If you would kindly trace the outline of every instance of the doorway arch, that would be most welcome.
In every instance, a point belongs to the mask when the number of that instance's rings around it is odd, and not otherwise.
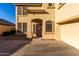
[[[42,20],[40,19],[32,19],[32,35],[33,39],[35,37],[42,37]]]

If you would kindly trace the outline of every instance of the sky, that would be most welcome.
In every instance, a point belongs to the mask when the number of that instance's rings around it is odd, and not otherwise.
[[[15,15],[15,5],[11,3],[0,3],[0,18],[4,19],[10,22],[15,23],[16,18]]]

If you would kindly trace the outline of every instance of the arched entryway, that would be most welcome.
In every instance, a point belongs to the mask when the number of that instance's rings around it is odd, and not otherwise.
[[[32,22],[32,35],[33,39],[35,37],[42,37],[42,20],[40,19],[33,19]]]

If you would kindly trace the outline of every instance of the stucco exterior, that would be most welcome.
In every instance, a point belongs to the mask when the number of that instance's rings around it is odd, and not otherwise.
[[[38,14],[40,13],[35,14],[33,13],[29,13],[26,15],[17,15],[17,14],[16,12],[17,17],[16,15],[17,18],[16,21],[16,28],[18,31],[17,26],[18,26],[17,23],[19,23],[26,22],[27,24],[27,32],[26,33],[28,38],[32,38],[32,35],[35,35],[32,33],[33,29],[32,31],[33,27],[32,24],[33,24],[32,20],[37,19],[38,19],[42,21],[42,39],[55,39],[55,32],[54,28],[55,30],[54,26],[55,28],[54,22],[55,24],[55,17],[54,19],[55,15],[55,9],[53,8],[48,8],[48,4],[42,4],[42,7],[26,7],[27,9],[34,10],[32,9],[36,10],[40,10],[38,9],[43,10],[49,13],[47,14],[42,14],[44,13]],[[53,25],[52,23],[52,32],[45,32],[46,28],[44,27],[46,27],[45,23],[47,22],[45,21],[52,21]],[[17,7],[16,5],[16,11],[17,9],[18,5]],[[37,21],[38,21],[39,20],[37,20]]]
[[[4,19],[0,18],[0,36],[5,32],[12,31],[10,30],[15,30],[15,24],[8,21]]]
[[[15,26],[9,25],[1,25],[0,23],[0,29],[1,27],[0,31],[0,35],[4,34],[3,33],[3,32],[12,31],[10,30],[15,30]]]
[[[29,13],[26,14],[28,15],[18,15],[17,12],[17,8],[19,5],[18,3],[16,6],[16,30],[18,30],[18,23],[27,23],[27,32],[23,32],[27,35],[28,38],[34,38],[32,37],[37,35],[35,34],[33,34],[33,28],[34,30],[33,26],[34,24],[37,25],[38,23],[38,22],[42,25],[42,39],[52,39],[61,40],[74,47],[78,49],[79,49],[79,44],[78,46],[79,40],[79,32],[78,34],[79,26],[79,4],[77,3],[54,3],[54,6],[53,7],[49,7],[48,4],[49,3],[44,3],[43,5],[43,2],[41,7],[37,6],[30,4],[32,5],[28,4],[30,5],[23,4],[22,6],[26,5],[27,10],[43,10],[49,13],[45,14],[40,12],[40,15],[38,12],[34,13],[33,12]],[[52,32],[46,32],[46,21],[52,21]],[[40,21],[38,20],[42,21],[43,22],[39,22]],[[33,21],[36,20],[36,22]]]
[[[57,29],[58,27],[57,32],[56,34],[58,39],[62,40],[72,46],[78,49],[79,49],[79,43],[78,45],[79,41],[79,20],[78,22],[79,18],[79,4],[77,3],[65,3],[58,11],[57,7],[55,11],[56,13],[55,14],[56,18],[55,19],[57,27],[58,25]],[[56,4],[56,8],[57,6],[59,4]],[[58,29],[59,29],[59,30],[58,31]]]

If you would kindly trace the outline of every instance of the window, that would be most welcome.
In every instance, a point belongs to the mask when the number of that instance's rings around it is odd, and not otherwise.
[[[46,8],[51,9],[55,9],[55,4],[53,3],[48,3],[48,7]]]
[[[26,9],[26,7],[24,6],[18,6],[17,9],[17,14],[20,15],[26,15],[27,14]]]
[[[23,23],[23,32],[27,32],[27,23]]]
[[[22,23],[18,23],[18,31],[22,31]]]
[[[46,21],[46,32],[52,32],[52,21]]]
[[[52,6],[52,3],[48,3],[48,6]]]
[[[27,32],[27,23],[18,23],[18,31],[23,32]]]

